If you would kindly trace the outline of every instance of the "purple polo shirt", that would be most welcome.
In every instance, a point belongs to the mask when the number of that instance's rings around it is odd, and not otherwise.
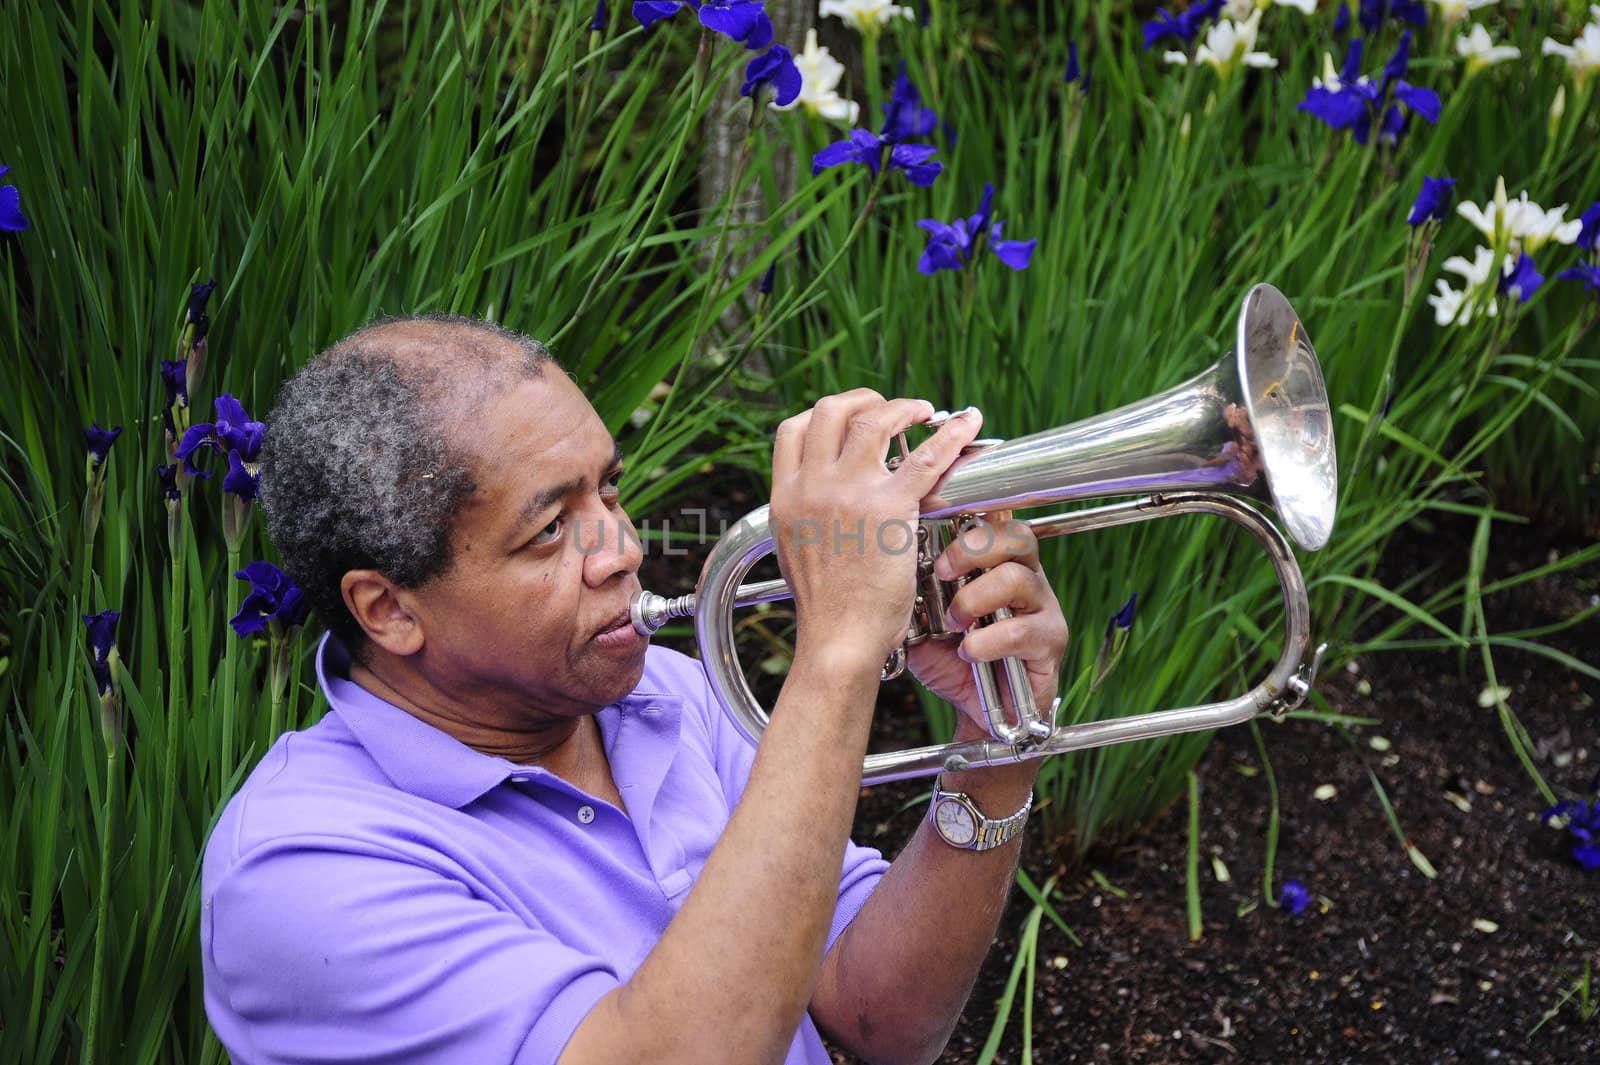
[[[644,678],[633,693],[598,713],[598,724],[626,813],[546,772],[475,751],[353,683],[343,646],[325,639],[317,667],[331,709],[315,727],[280,737],[226,807],[208,842],[203,866],[201,932],[207,1015],[237,1065],[267,1062],[553,1063],[596,1000],[630,978],[681,907],[742,793],[755,752],[724,717],[697,661],[659,647],[648,650]],[[851,845],[845,856],[828,948],[868,898],[887,864],[876,851]],[[809,1015],[790,1046],[787,1065],[830,1062]]]

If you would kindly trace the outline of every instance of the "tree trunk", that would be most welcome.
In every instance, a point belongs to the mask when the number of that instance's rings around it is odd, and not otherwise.
[[[748,128],[750,101],[739,94],[742,78],[730,77],[720,88],[704,122],[705,145],[699,183],[699,202],[705,222],[721,226],[720,207],[731,189]],[[769,0],[766,10],[774,25],[774,40],[798,53],[814,17],[815,0]],[[730,225],[736,227],[765,220],[767,208],[759,192],[760,183],[746,174],[744,188],[734,206]],[[795,188],[795,162],[792,151],[785,149],[775,154],[773,180],[779,202],[789,199]],[[723,337],[736,336],[744,326],[743,307],[736,303],[720,318]],[[746,367],[763,374],[771,371],[764,352],[754,351]],[[715,267],[710,261],[716,243],[714,238],[704,243],[701,254],[706,270]],[[737,274],[747,260],[728,259],[724,275]],[[710,346],[713,350],[722,346],[713,340]],[[776,115],[768,115],[767,122],[780,118]]]

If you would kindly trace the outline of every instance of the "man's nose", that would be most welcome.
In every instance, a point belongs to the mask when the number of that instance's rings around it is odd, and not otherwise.
[[[631,521],[622,510],[618,509],[592,519],[579,538],[579,546],[585,556],[584,570],[586,584],[598,587],[616,575],[636,572],[642,562],[643,553],[641,541]]]

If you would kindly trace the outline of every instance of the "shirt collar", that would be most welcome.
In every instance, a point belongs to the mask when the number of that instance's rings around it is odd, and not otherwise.
[[[351,658],[347,649],[329,633],[321,641],[316,662],[318,678],[330,706],[396,787],[424,799],[457,809],[469,804],[511,776],[549,775],[546,769],[518,765],[506,759],[476,751],[446,733],[365,689],[350,677]],[[616,709],[623,717],[636,710],[667,713],[672,719],[672,736],[676,740],[676,721],[683,700],[672,693],[649,691],[642,686],[601,713]]]

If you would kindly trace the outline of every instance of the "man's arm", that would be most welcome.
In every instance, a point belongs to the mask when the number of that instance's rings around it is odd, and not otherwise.
[[[964,851],[945,843],[925,817],[863,908],[829,950],[811,1016],[838,1044],[873,1062],[930,1062],[942,1051],[965,1004],[1004,907],[1021,849],[1021,836],[989,851]],[[956,541],[940,559],[937,571],[945,580],[983,569],[952,601],[953,629],[1005,605],[1015,616],[965,635],[959,656],[951,646],[930,640],[913,647],[912,668],[929,688],[960,708],[956,740],[987,739],[968,660],[987,661],[1014,655],[1026,663],[1038,705],[1048,707],[1056,692],[1059,665],[1068,633],[1052,589],[1039,567],[1036,541],[1023,525],[1006,520],[1003,535]],[[966,792],[986,817],[1009,817],[1027,800],[1041,763],[1033,762],[944,774],[944,790]]]
[[[780,427],[774,454],[773,531],[783,572],[795,597],[799,628],[794,665],[753,764],[741,801],[683,907],[631,980],[600,1000],[574,1034],[560,1060],[565,1065],[612,1062],[781,1062],[815,992],[837,892],[881,666],[909,614],[915,579],[910,557],[886,556],[874,542],[877,523],[916,521],[919,501],[977,430],[976,419],[954,419],[891,474],[882,458],[895,432],[932,412],[924,401],[890,401],[863,390],[827,400]],[[848,534],[865,521],[866,537],[836,542],[834,521]]]
[[[820,1028],[839,1046],[874,1063],[931,1062],[942,1052],[971,992],[975,976],[989,950],[1013,880],[1021,848],[1021,836],[989,851],[961,851],[943,842],[925,817],[905,849],[898,855],[868,901],[829,951],[810,1012]],[[1036,763],[944,775],[943,788],[966,792],[986,816],[997,818],[1012,814],[1028,796],[1038,769]]]

